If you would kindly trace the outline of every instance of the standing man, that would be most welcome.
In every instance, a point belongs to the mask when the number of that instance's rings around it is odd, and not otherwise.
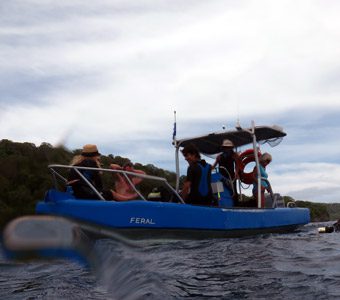
[[[211,166],[205,160],[201,160],[200,154],[198,150],[194,144],[188,145],[181,151],[186,161],[188,162],[189,166],[187,170],[187,175],[186,180],[184,183],[181,195],[185,202],[189,204],[203,205],[210,206],[216,206],[216,201],[213,196],[211,185]]]
[[[221,145],[221,149],[222,153],[218,155],[213,165],[212,164],[212,169],[214,169],[218,163],[220,174],[228,181],[224,181],[224,185],[229,191],[236,205],[238,198],[236,184],[236,171],[235,173],[236,165],[236,160],[239,158],[237,153],[233,149],[235,144],[231,140],[225,139]]]

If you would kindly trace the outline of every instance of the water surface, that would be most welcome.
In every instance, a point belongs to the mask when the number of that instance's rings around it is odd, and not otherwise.
[[[78,263],[62,259],[50,261],[10,262],[1,257],[0,265],[0,299],[284,299],[340,299],[340,233],[318,234],[317,227],[325,224],[309,224],[299,232],[288,234],[272,234],[243,238],[199,240],[193,241],[148,241],[140,242],[133,246],[117,240],[100,240],[96,242],[93,252],[94,266],[89,270]]]

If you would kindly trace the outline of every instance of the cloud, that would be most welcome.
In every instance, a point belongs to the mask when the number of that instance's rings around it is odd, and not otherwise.
[[[284,195],[289,195],[296,199],[319,202],[340,202],[340,186],[338,178],[338,175],[340,171],[340,164],[320,163],[297,163],[293,164],[286,164],[267,167],[270,175],[270,180],[274,189],[279,191]]]

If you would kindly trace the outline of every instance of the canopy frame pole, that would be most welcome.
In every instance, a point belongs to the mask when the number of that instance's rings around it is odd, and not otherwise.
[[[176,142],[175,147],[175,155],[176,171],[176,192],[179,193],[179,182],[180,176],[179,159],[179,144],[178,146]]]
[[[259,162],[258,153],[257,143],[255,131],[255,123],[253,120],[251,123],[252,127],[251,128],[251,133],[253,140],[253,147],[255,159],[256,168],[257,172],[257,187],[258,185],[257,192],[257,196],[258,200],[257,207],[260,208],[261,208],[261,178]]]
[[[236,176],[239,190],[239,194],[238,196],[239,202],[242,202],[243,201],[242,192],[242,186],[241,181],[238,175]],[[238,152],[238,150],[236,147],[236,152]],[[237,191],[236,192],[237,194]]]
[[[123,174],[125,178],[128,182],[135,192],[136,193],[145,201],[146,201],[145,197],[139,192],[135,186],[132,181],[125,172],[124,174],[123,172]]]

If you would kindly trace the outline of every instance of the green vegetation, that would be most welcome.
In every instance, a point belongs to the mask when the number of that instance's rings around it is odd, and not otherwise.
[[[328,221],[330,220],[330,216],[327,207],[330,204],[315,203],[304,201],[295,201],[297,207],[306,207],[310,209],[311,219],[315,222],[319,222]]]
[[[42,200],[46,191],[53,186],[52,177],[46,165],[53,164],[69,164],[73,156],[80,153],[80,149],[70,151],[62,147],[54,147],[48,143],[44,143],[39,146],[29,143],[18,143],[7,140],[0,140],[0,229],[10,220],[21,215],[34,214],[37,201]],[[305,201],[296,201],[288,196],[284,196],[285,203],[294,202],[299,207],[306,207],[310,208],[312,221],[326,221],[340,219],[340,204],[329,204],[313,203]],[[151,164],[143,165],[137,162],[133,167],[143,170],[149,175],[157,176],[166,178],[170,184],[175,185],[175,173],[158,168]],[[102,156],[101,161],[104,168],[113,163],[122,165],[130,159],[118,156],[110,155],[106,156]],[[140,190],[146,196],[158,183],[146,180],[141,183]],[[104,184],[108,187],[113,184],[111,174],[104,176]]]
[[[283,196],[286,205],[290,202],[294,202],[297,208],[298,207],[302,207],[309,208],[310,210],[311,218],[312,222],[325,222],[327,221],[340,219],[340,204],[334,203],[318,203],[300,200],[295,200],[291,197],[287,196]]]
[[[340,203],[331,203],[326,206],[329,214],[330,220],[336,220],[340,219]]]

